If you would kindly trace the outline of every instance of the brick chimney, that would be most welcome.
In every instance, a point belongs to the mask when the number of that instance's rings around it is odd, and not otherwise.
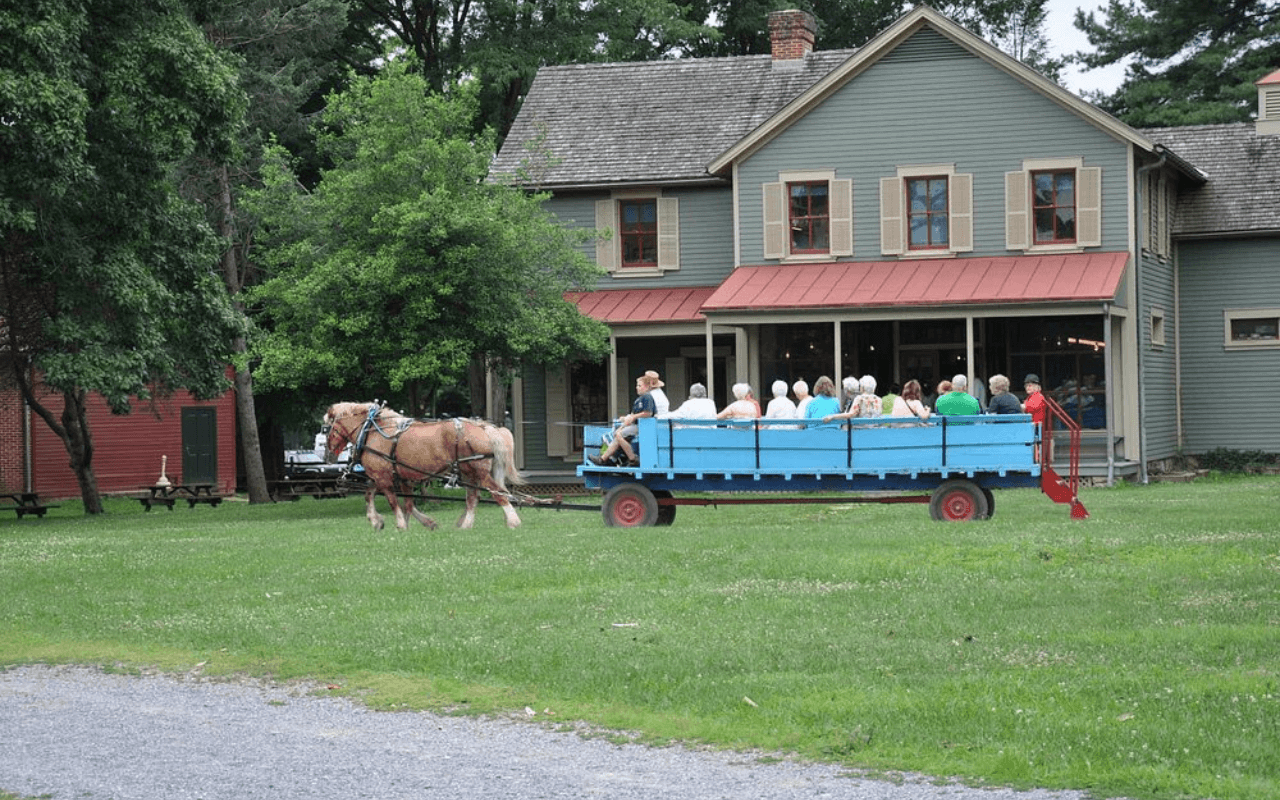
[[[767,17],[768,28],[770,36],[772,56],[774,63],[787,62],[803,63],[804,58],[814,49],[816,23],[813,15],[805,11],[792,9],[770,12]]]
[[[1259,105],[1256,121],[1256,135],[1280,135],[1280,69],[1257,81]]]

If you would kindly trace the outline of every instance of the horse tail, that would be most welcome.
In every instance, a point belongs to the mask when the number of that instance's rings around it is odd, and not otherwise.
[[[505,489],[507,481],[517,484],[524,484],[525,480],[516,466],[514,456],[514,439],[510,430],[502,426],[492,425],[486,425],[494,453],[492,474],[495,481]]]

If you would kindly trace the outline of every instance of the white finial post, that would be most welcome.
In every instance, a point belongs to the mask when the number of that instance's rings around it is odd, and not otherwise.
[[[168,487],[171,485],[171,481],[167,478],[166,474],[167,460],[167,455],[162,455],[162,460],[161,473],[155,484],[161,487]]]

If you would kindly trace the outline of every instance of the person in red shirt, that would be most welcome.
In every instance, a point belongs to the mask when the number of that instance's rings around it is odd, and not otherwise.
[[[1026,392],[1026,398],[1022,405],[1022,410],[1026,413],[1031,415],[1032,419],[1042,430],[1046,418],[1047,410],[1046,401],[1043,395],[1039,375],[1032,373],[1026,376],[1024,380],[1024,388]],[[1037,448],[1036,461],[1040,460],[1039,448]],[[1050,450],[1050,460],[1052,457],[1052,450]]]

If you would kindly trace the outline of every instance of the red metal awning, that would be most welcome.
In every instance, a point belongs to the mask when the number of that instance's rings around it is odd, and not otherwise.
[[[793,310],[857,307],[932,306],[1107,301],[1114,299],[1128,260],[1128,252],[1020,256],[745,266],[736,269],[701,306],[704,312]]]
[[[699,308],[716,291],[716,287],[674,287],[664,288],[617,290],[605,290],[590,292],[572,292],[564,294],[566,299],[576,304],[582,314],[610,324],[665,323],[705,322]]]

